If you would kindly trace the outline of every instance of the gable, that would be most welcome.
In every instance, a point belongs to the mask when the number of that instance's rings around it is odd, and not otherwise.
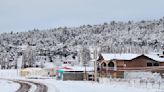
[[[101,56],[102,56],[104,60],[131,60],[139,56],[140,56],[140,54],[136,54],[127,53],[123,54],[101,54]]]
[[[123,54],[100,54],[98,61],[99,60],[121,60],[130,61],[134,59],[141,58],[141,57],[149,59],[152,61],[157,62],[164,62],[164,58],[162,58],[155,54],[137,54],[125,53]]]
[[[143,55],[137,57],[131,60],[134,61],[136,60],[141,61],[139,60],[143,61],[143,60],[147,62],[148,63],[150,63],[155,62],[153,63],[157,62],[158,62],[158,61],[151,59],[153,58],[148,57],[143,54]]]

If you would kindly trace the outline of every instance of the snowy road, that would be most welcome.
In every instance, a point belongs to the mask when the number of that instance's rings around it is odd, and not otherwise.
[[[64,81],[58,80],[51,78],[53,79],[32,79],[20,78],[16,78],[18,79],[3,80],[6,81],[10,81],[9,83],[7,82],[2,82],[0,87],[1,89],[6,88],[10,88],[11,90],[7,89],[10,91],[1,91],[4,92],[109,92],[109,90],[112,92],[132,92],[130,91],[137,92],[164,92],[163,85],[164,84],[161,84],[161,88],[158,87],[158,85],[145,84],[147,85],[142,84],[142,85],[137,83],[135,84],[133,83],[129,84],[129,82],[118,82],[116,81],[107,83],[105,82],[95,83],[97,82],[83,81]],[[9,86],[4,86],[4,84],[8,85]],[[13,86],[16,86],[16,88],[12,87]],[[13,85],[11,86],[9,85]],[[20,86],[17,86],[18,85]]]
[[[31,84],[35,85],[36,86],[36,90],[35,88],[34,92],[47,92],[48,91],[48,87],[45,85],[44,84],[32,81],[18,80],[17,81],[13,80],[16,82],[20,84],[22,86],[15,92],[29,92],[32,85]]]
[[[18,83],[21,85],[20,88],[15,92],[29,92],[29,91],[31,87],[31,85],[27,83],[20,81],[12,81]]]
[[[16,83],[20,85],[20,86],[18,90],[15,92],[47,92],[48,90],[48,88],[45,84],[32,81],[26,80],[9,80],[7,81],[11,81]],[[35,87],[32,86],[37,86]],[[5,78],[4,80],[6,80]],[[31,89],[32,89],[32,90],[31,91]]]
[[[48,87],[42,83],[39,83],[31,81],[25,81],[31,83],[37,86],[36,90],[34,91],[37,92],[47,92],[48,91]]]

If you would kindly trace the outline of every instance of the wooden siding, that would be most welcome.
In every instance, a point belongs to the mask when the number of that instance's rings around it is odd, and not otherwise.
[[[124,61],[122,60],[117,60],[116,63],[117,67],[124,67]]]
[[[160,66],[164,66],[164,62],[160,62],[159,65]]]
[[[126,64],[126,67],[147,67],[147,60],[149,59],[144,56],[139,56],[141,57],[138,57],[132,60],[126,61],[123,62]]]

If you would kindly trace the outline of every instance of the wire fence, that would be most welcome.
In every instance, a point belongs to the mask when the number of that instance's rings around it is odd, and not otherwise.
[[[118,79],[114,78],[99,78],[99,83],[108,84],[113,85],[117,84],[122,85],[126,85],[132,87],[143,88],[147,88],[160,89],[164,91],[164,79],[159,80],[151,79],[122,79],[116,78]]]

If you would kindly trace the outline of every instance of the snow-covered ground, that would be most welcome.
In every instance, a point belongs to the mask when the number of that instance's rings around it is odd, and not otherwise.
[[[130,86],[125,83],[120,83],[122,84],[116,82],[112,84],[108,83],[98,83],[86,81],[60,81],[53,79],[47,79],[45,80],[36,80],[34,81],[38,81],[47,85],[49,89],[48,88],[48,92],[110,92],[108,91],[113,92],[133,92],[131,91],[136,92],[164,92],[164,89],[153,88],[152,89],[150,84],[150,87],[146,87],[141,85],[140,86],[135,85],[135,84]]]
[[[128,84],[127,82],[123,83],[125,82],[112,82],[108,83],[102,82],[98,83],[89,81],[64,81],[53,79],[28,79],[22,78],[20,79],[37,82],[45,84],[48,88],[48,92],[110,92],[108,91],[113,92],[133,92],[131,91],[136,92],[164,92],[164,88],[162,87],[163,88],[158,88],[158,86],[152,87],[152,85],[151,84],[146,86],[145,85],[141,85],[136,83],[135,85],[134,83]],[[10,88],[8,89],[13,89],[13,86],[7,86]],[[3,91],[6,92],[15,92],[13,91]],[[7,85],[6,83],[8,82],[6,82],[5,85]],[[16,83],[15,85],[17,85]],[[33,84],[32,86],[34,86]],[[32,92],[31,90],[30,92]]]
[[[15,92],[18,88],[19,90],[20,85],[16,83],[10,81],[4,80],[0,80],[0,92]]]
[[[105,80],[101,81],[98,83],[90,81],[66,81],[56,80],[55,78],[45,79],[27,79],[23,77],[19,77],[18,75],[18,71],[16,70],[0,70],[0,76],[1,78],[14,79],[28,80],[36,82],[39,82],[44,84],[47,85],[48,89],[48,92],[110,92],[133,92],[164,92],[164,85],[162,82],[160,85],[156,84],[155,85],[150,83],[146,84],[144,83],[140,83],[136,81],[131,81],[130,83],[126,81],[125,82],[123,81],[121,82],[117,80],[116,81],[112,80],[113,81]],[[5,90],[2,92],[13,92],[19,88],[19,84],[14,83],[12,82],[4,81],[0,81],[0,88]],[[34,88],[29,91],[31,92],[36,88],[35,85],[32,85],[32,88]],[[160,80],[163,81],[163,79]]]
[[[20,69],[7,69],[5,70],[0,70],[0,78],[15,78],[19,77],[19,75]]]

